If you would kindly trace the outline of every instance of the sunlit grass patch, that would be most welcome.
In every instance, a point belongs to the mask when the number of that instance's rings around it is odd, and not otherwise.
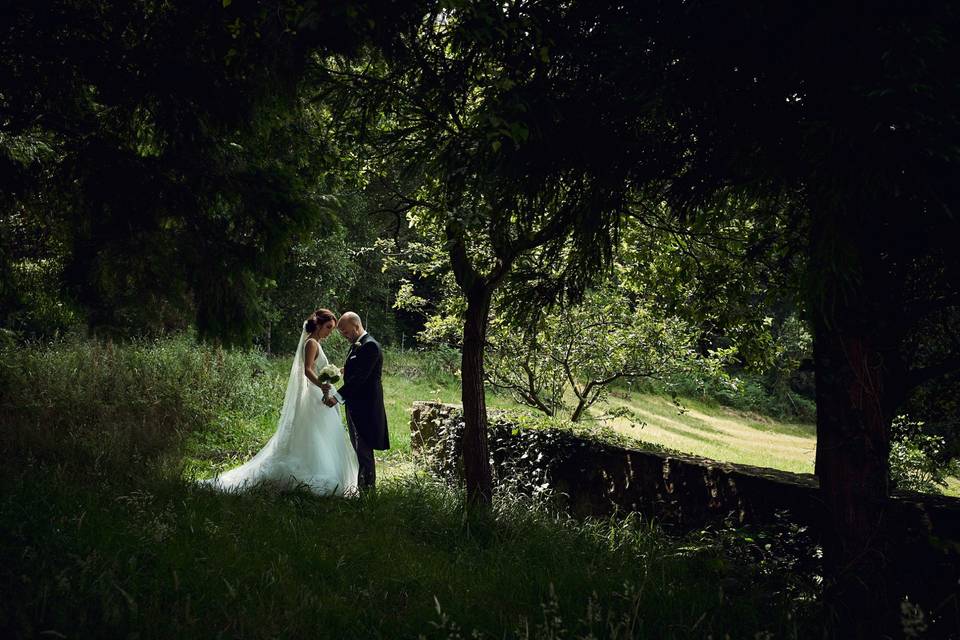
[[[626,398],[610,397],[608,405],[626,408],[642,420],[644,424],[625,418],[618,418],[613,421],[614,428],[625,435],[680,451],[718,460],[772,468],[801,473],[813,473],[816,440],[813,425],[784,423],[770,419],[763,419],[720,407],[709,407],[682,399],[681,409],[669,399],[662,396],[635,393]]]
[[[944,490],[944,494],[952,496],[960,497],[960,478],[952,477],[946,478],[947,486]]]

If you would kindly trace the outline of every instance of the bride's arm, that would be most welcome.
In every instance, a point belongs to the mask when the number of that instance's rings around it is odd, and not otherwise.
[[[322,384],[315,371],[315,364],[319,351],[319,347],[313,341],[307,341],[305,349],[304,374],[314,385],[321,387]]]

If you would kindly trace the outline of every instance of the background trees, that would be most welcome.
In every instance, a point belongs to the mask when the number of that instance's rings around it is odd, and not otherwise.
[[[501,7],[466,5],[450,10],[439,4],[418,23],[401,34],[387,62],[374,58],[369,63],[328,66],[320,76],[334,85],[328,96],[339,106],[335,113],[365,133],[370,156],[381,159],[378,177],[389,182],[399,201],[408,207],[410,223],[444,248],[446,263],[464,300],[461,375],[466,426],[464,456],[467,491],[473,501],[489,504],[492,490],[487,448],[484,355],[493,295],[510,280],[520,292],[518,310],[581,293],[611,252],[611,232],[616,233],[621,191],[579,169],[555,166],[548,154],[525,154],[532,127],[515,116],[527,110],[523,95],[514,91],[521,81],[547,73],[547,58],[537,37],[539,24],[519,6]],[[392,179],[383,165],[400,165],[398,179]]]
[[[66,0],[15,5],[7,9],[0,39],[5,64],[0,79],[2,169],[6,193],[3,242],[7,324],[43,331],[60,316],[46,312],[34,328],[23,325],[38,307],[24,298],[28,274],[41,271],[46,282],[59,281],[67,303],[94,328],[115,330],[197,326],[201,334],[229,341],[248,341],[264,321],[263,295],[295,234],[306,236],[319,224],[333,222],[326,196],[335,188],[336,175],[328,171],[335,163],[317,111],[298,99],[298,85],[308,58],[312,53],[349,52],[405,20],[404,7],[293,2],[211,3],[190,6],[148,1],[83,3]]]
[[[696,350],[696,334],[692,327],[677,318],[665,317],[640,297],[630,296],[612,284],[586,294],[580,303],[542,315],[534,327],[510,326],[509,319],[494,323],[490,338],[487,377],[493,387],[508,391],[519,401],[535,408],[550,416],[558,415],[576,422],[585,417],[585,412],[608,394],[610,386],[616,383],[629,384],[645,380],[674,380],[681,376],[693,378],[706,373],[705,369],[720,370],[720,359],[711,356],[703,357]]]
[[[739,219],[735,277],[755,272],[750,261],[767,260],[795,282],[813,328],[818,410],[818,469],[830,523],[827,542],[828,596],[845,635],[870,637],[895,624],[894,590],[887,580],[882,525],[888,486],[889,427],[893,417],[918,382],[956,368],[956,357],[941,350],[927,361],[909,346],[934,317],[947,318],[958,302],[952,291],[959,262],[947,248],[958,230],[954,215],[957,156],[955,116],[946,106],[956,101],[956,42],[948,36],[958,19],[952,7],[941,3],[907,14],[897,3],[885,3],[866,13],[845,9],[827,11],[810,3],[781,8],[749,4],[731,10],[703,3],[630,5],[587,2],[558,6],[545,3],[507,4],[483,17],[512,38],[490,37],[468,8],[445,25],[463,16],[463,38],[500,46],[490,57],[498,61],[482,90],[487,120],[523,134],[494,139],[489,148],[500,156],[490,182],[501,189],[522,172],[528,188],[546,176],[573,190],[555,192],[566,198],[601,183],[609,200],[595,201],[589,209],[650,220],[650,211],[663,202],[677,225],[680,251],[690,252],[690,237],[707,248]],[[695,278],[732,283],[721,251],[719,261],[700,259]],[[477,143],[472,162],[459,165],[458,181],[492,152]],[[501,56],[516,41],[539,44],[536,55]],[[480,208],[471,213],[484,218],[469,228],[493,228],[500,211]],[[424,60],[421,69],[450,69],[447,59]],[[530,279],[527,291],[548,290],[551,279]],[[602,233],[587,240],[593,248],[610,246]],[[594,229],[617,228],[601,215],[594,220]],[[465,384],[464,404],[478,391]],[[465,290],[478,281],[461,277]]]

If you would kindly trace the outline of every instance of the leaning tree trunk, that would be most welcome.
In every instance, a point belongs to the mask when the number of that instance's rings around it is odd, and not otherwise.
[[[905,379],[899,373],[896,345],[884,323],[891,305],[896,306],[896,286],[885,272],[876,247],[861,228],[824,221],[814,242],[813,265],[819,288],[812,304],[816,379],[817,431],[816,471],[825,508],[824,537],[825,606],[830,634],[840,638],[882,638],[896,633],[898,605],[890,574],[887,514],[889,490],[889,430],[893,412],[903,395]]]
[[[463,337],[461,375],[463,412],[465,424],[462,446],[466,487],[468,502],[473,505],[489,505],[492,500],[492,482],[487,433],[487,414],[485,402],[484,371],[484,351],[491,298],[491,288],[478,283],[467,292],[467,306]]]

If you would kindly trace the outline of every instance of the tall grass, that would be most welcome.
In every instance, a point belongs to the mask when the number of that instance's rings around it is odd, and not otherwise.
[[[219,416],[232,413],[251,415],[268,410],[278,389],[269,374],[271,364],[258,352],[229,351],[195,344],[188,335],[162,340],[141,341],[118,345],[108,342],[80,340],[4,348],[0,354],[0,445],[40,457],[75,458],[75,463],[112,466],[123,463],[131,456],[150,458],[179,443],[185,434],[205,427]]]
[[[766,579],[750,566],[734,563],[715,548],[669,538],[648,523],[633,519],[577,523],[515,502],[501,501],[489,517],[465,517],[461,496],[445,487],[414,480],[389,482],[374,496],[352,501],[318,498],[304,493],[223,496],[175,482],[142,482],[105,489],[57,469],[15,476],[0,504],[0,585],[4,594],[0,627],[5,637],[52,635],[104,637],[226,637],[442,638],[468,636],[499,638],[614,637],[699,638],[709,636],[753,637],[759,631],[779,638],[802,637],[806,621],[790,617],[798,610],[782,601],[781,581]]]
[[[276,427],[292,356],[269,358],[259,351],[226,350],[196,343],[189,334],[162,339],[137,341],[120,344],[78,339],[0,348],[0,447],[66,462],[68,456],[77,464],[112,467],[126,465],[130,457],[150,459],[174,451],[185,453],[188,470],[208,474],[248,458],[268,439]],[[385,359],[386,399],[393,451],[402,455],[409,452],[409,411],[413,401],[423,399],[460,400],[454,372],[459,365],[451,353],[389,352]],[[332,363],[341,363],[347,349],[340,339],[331,339],[323,346]]]
[[[470,514],[459,492],[412,474],[381,483],[378,494],[352,500],[321,498],[304,493],[220,495],[190,482],[189,475],[259,447],[280,404],[290,360],[200,346],[183,337],[124,345],[82,342],[36,345],[3,353],[2,444],[5,463],[0,469],[0,637],[186,637],[591,638],[809,637],[812,628],[810,604],[789,595],[792,576],[743,562],[698,537],[674,538],[636,517],[578,522],[510,495],[501,495],[492,513]],[[415,394],[434,385],[430,378],[440,366],[427,354],[388,357]]]

